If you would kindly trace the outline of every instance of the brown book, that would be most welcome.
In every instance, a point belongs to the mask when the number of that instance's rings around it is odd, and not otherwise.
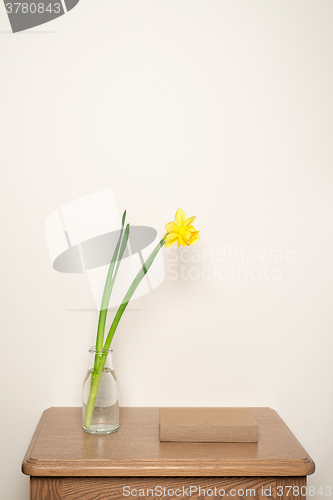
[[[159,425],[160,441],[191,442],[239,442],[248,443],[258,442],[258,426],[250,408],[160,408],[160,416]]]

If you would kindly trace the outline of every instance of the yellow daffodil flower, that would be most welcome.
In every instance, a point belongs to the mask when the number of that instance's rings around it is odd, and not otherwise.
[[[181,209],[178,209],[175,216],[175,221],[170,222],[165,226],[167,232],[165,236],[165,248],[171,247],[175,243],[177,243],[177,249],[181,246],[188,246],[193,244],[200,238],[199,233],[192,224],[196,220],[196,216],[187,218],[185,211]]]

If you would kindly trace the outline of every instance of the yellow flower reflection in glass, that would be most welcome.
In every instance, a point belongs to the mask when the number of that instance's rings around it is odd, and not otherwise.
[[[175,216],[175,221],[170,222],[165,226],[167,232],[165,236],[165,248],[171,247],[175,243],[177,243],[177,249],[181,246],[188,246],[193,244],[200,239],[199,232],[192,225],[196,218],[195,216],[187,218],[185,211],[181,209],[178,209]]]

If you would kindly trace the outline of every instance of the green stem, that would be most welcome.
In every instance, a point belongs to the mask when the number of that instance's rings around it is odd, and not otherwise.
[[[109,349],[115,332],[119,322],[130,300],[137,288],[143,278],[148,271],[161,248],[163,247],[165,242],[166,237],[165,235],[152,252],[145,262],[130,286],[120,306],[119,307],[111,326],[106,340],[104,346],[104,350]]]
[[[96,353],[95,360],[96,361],[97,356],[99,360],[97,370],[94,369],[91,373],[91,382],[89,398],[87,404],[85,415],[84,425],[86,429],[90,428],[93,412],[97,395],[99,385],[102,373],[104,368],[105,362],[108,353],[102,354]],[[100,370],[100,365],[102,367]]]
[[[112,291],[122,258],[128,242],[130,228],[128,224],[126,228],[124,236],[122,239],[126,213],[125,211],[122,218],[122,225],[120,235],[109,267],[104,289],[99,317],[96,342],[96,353],[94,363],[94,368],[91,374],[91,386],[85,414],[85,420],[84,425],[88,430],[90,427],[98,389],[102,372],[104,368],[106,358],[106,354],[100,355],[103,348],[105,326],[109,303]],[[116,260],[118,265],[115,266]]]
[[[103,348],[104,354],[99,353],[98,362],[96,362],[98,353],[96,353],[95,360],[95,368],[91,375],[91,386],[90,393],[86,409],[84,426],[89,430],[93,412],[101,376],[103,371],[106,359],[106,351],[109,349],[115,332],[122,315],[134,293],[143,278],[150,268],[158,253],[164,245],[166,237],[166,234],[155,248],[147,259],[134,279],[121,304],[118,309],[113,321]]]
[[[101,308],[99,316],[98,326],[97,331],[96,346],[96,350],[99,351],[103,349],[104,336],[106,320],[110,298],[113,286],[114,280],[112,283],[113,272],[114,274],[115,263],[117,259],[120,245],[121,244],[126,214],[125,210],[122,217],[122,224],[120,233],[119,238],[112,257],[108,271],[105,283],[102,299]],[[116,271],[117,272],[119,266],[117,266]],[[119,263],[119,257],[118,260]]]

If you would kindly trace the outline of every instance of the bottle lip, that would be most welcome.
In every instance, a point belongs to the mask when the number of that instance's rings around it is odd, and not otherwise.
[[[90,353],[99,354],[108,354],[113,352],[113,349],[110,348],[106,349],[102,349],[98,350],[97,351],[96,346],[92,346],[89,350]]]

